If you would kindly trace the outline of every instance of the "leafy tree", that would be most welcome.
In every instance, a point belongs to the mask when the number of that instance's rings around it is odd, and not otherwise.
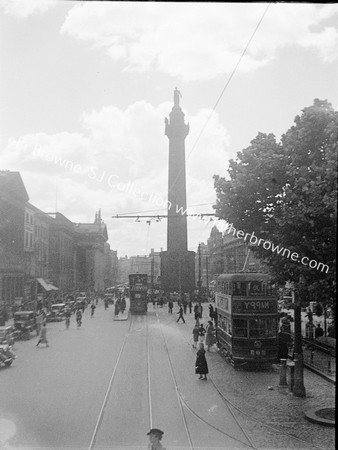
[[[336,255],[335,251],[336,221],[336,180],[337,168],[336,163],[338,114],[328,102],[316,99],[312,106],[304,108],[301,115],[296,117],[293,126],[281,137],[281,142],[277,143],[274,135],[259,133],[249,147],[237,153],[237,160],[230,160],[229,170],[230,180],[214,175],[217,198],[215,208],[217,216],[232,224],[235,228],[263,239],[299,255],[299,262],[292,260],[287,251],[278,253],[266,249],[261,245],[250,246],[267,265],[277,281],[284,283],[289,280],[297,283],[301,277],[305,282],[308,292],[319,300],[326,301],[335,297],[335,273]],[[301,257],[307,257],[306,264],[323,264],[312,268],[300,261]]]

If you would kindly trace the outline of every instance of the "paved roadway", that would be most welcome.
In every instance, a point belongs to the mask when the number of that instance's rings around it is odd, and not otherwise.
[[[13,366],[0,371],[0,446],[11,450],[60,449],[79,449],[97,450],[102,449],[141,450],[147,448],[148,439],[146,434],[151,426],[165,430],[163,442],[167,449],[229,450],[253,448],[272,449],[278,448],[327,449],[334,448],[331,430],[321,435],[321,430],[316,430],[317,441],[308,437],[308,424],[302,420],[296,427],[304,426],[304,437],[291,434],[289,429],[264,428],[255,418],[245,416],[244,402],[248,399],[248,407],[256,403],[256,415],[270,415],[272,422],[276,415],[293,415],[288,411],[267,411],[268,405],[265,401],[267,376],[272,377],[278,385],[278,374],[240,374],[227,365],[217,353],[207,354],[211,376],[208,382],[198,380],[194,372],[195,354],[191,347],[192,315],[187,315],[187,324],[175,323],[176,316],[169,315],[166,308],[154,308],[150,304],[148,316],[137,316],[125,321],[113,321],[113,309],[104,310],[103,304],[99,304],[92,320],[89,310],[85,311],[82,328],[77,329],[73,315],[70,328],[66,331],[64,322],[47,324],[50,348],[35,348],[36,338],[16,343],[15,347],[18,357]],[[270,400],[277,392],[269,391]],[[241,403],[242,410],[235,409]],[[298,403],[303,400],[291,398]]]

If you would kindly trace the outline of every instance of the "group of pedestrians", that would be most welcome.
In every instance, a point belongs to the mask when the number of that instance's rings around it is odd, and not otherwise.
[[[200,343],[204,343],[204,341],[207,348],[207,351],[210,351],[210,349],[215,343],[216,345],[216,331],[213,322],[210,320],[205,328],[202,322],[200,325],[199,320],[197,320],[194,327],[192,331],[193,337],[193,348],[197,348],[197,344]]]
[[[119,317],[118,316],[121,311],[122,315],[125,311],[126,307],[126,301],[124,295],[123,297],[119,297],[115,302],[115,306],[114,313],[115,317]]]
[[[193,310],[195,317],[195,324],[192,331],[193,339],[192,347],[197,350],[196,354],[195,369],[195,373],[199,375],[199,379],[203,380],[207,380],[207,374],[209,373],[207,360],[206,359],[206,351],[210,352],[211,347],[216,344],[216,330],[215,326],[216,318],[216,312],[211,304],[209,306],[209,315],[210,319],[207,323],[206,328],[200,321],[203,316],[203,307],[199,301],[194,306]],[[178,302],[179,309],[177,313],[178,317],[176,321],[178,323],[181,319],[182,323],[186,323],[184,316],[188,305],[191,313],[192,311],[192,303],[188,302],[185,309],[183,302]],[[173,314],[173,303],[170,299],[168,303],[168,313]]]

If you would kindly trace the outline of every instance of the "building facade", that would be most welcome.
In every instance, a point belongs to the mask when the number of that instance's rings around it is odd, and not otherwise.
[[[118,284],[129,283],[129,274],[136,273],[148,274],[148,280],[149,286],[154,285],[154,288],[160,289],[161,279],[161,258],[162,250],[159,252],[157,252],[152,248],[149,255],[138,255],[129,257],[125,256],[118,259]]]
[[[265,273],[267,270],[263,263],[258,259],[254,255],[248,244],[235,236],[225,233],[223,234],[214,226],[206,243],[201,243],[196,254],[196,272],[197,286],[202,288],[202,292],[206,291],[217,277],[219,275],[223,273],[258,272]]]
[[[6,318],[11,312],[16,301],[19,302],[24,298],[25,278],[25,252],[24,248],[25,224],[25,206],[29,198],[23,182],[19,172],[0,171],[0,314]]]
[[[101,211],[97,212],[93,223],[75,224],[60,213],[45,213],[28,202],[29,198],[19,172],[0,171],[0,322],[10,317],[17,308],[34,310],[45,299],[58,301],[59,294],[73,293],[76,289],[86,291],[103,291],[117,282],[117,252],[109,249],[107,228],[101,217]]]
[[[76,274],[75,279],[76,286],[82,291],[94,291],[99,292],[104,290],[109,282],[107,279],[107,269],[109,273],[111,264],[110,255],[110,248],[106,244],[108,237],[106,226],[102,220],[100,211],[96,213],[94,223],[82,223],[76,224],[74,228],[75,232],[75,242],[76,246],[74,258],[75,265],[74,269]],[[109,264],[108,269],[106,264]]]

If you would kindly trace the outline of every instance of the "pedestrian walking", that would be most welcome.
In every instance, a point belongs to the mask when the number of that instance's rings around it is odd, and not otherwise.
[[[315,330],[315,338],[318,338],[323,336],[324,335],[324,331],[320,324],[317,324],[317,328]]]
[[[122,315],[123,313],[124,315],[124,312],[126,308],[126,301],[124,296],[121,300],[120,305]]]
[[[150,437],[149,438],[150,443],[148,449],[151,450],[166,450],[162,443],[160,442],[163,436],[164,432],[159,429],[153,428],[146,434]]]
[[[185,315],[187,311],[187,306],[188,304],[186,299],[183,299],[182,302],[184,313]]]
[[[168,313],[171,314],[173,313],[173,303],[171,299],[168,303]]]
[[[198,306],[197,302],[194,307],[195,322],[197,319],[199,319]]]
[[[65,321],[66,327],[68,330],[70,323],[71,312],[70,309],[67,309],[65,313]]]
[[[214,309],[213,305],[209,304],[209,316],[212,320],[213,319]]]
[[[96,308],[95,304],[93,303],[95,302],[92,302],[91,307],[91,319],[94,315],[94,312]]]
[[[197,344],[199,339],[199,325],[195,324],[195,325],[192,332],[193,336],[193,348],[197,348]]]
[[[37,348],[41,342],[41,344],[46,344],[46,347],[49,347],[49,344],[46,336],[47,332],[46,323],[44,323],[42,327],[39,340],[36,345]]]
[[[207,347],[207,351],[210,351],[210,349],[216,342],[215,329],[212,321],[209,321],[206,330],[205,342]]]
[[[185,320],[183,316],[183,308],[181,305],[177,314],[179,314],[179,316],[177,320],[177,324],[181,318],[184,324],[185,322]]]
[[[313,313],[309,307],[307,312],[308,313],[304,316],[308,318],[309,323],[312,323],[313,321]]]
[[[201,304],[199,302],[198,306],[198,310],[199,318],[202,319],[203,315],[203,308]]]
[[[82,323],[82,314],[81,309],[78,309],[76,312],[76,316],[77,326],[80,327]]]
[[[205,336],[206,330],[203,325],[203,323],[201,323],[199,329],[199,339],[200,343],[203,343],[204,342],[204,338]]]
[[[278,359],[280,362],[280,359],[288,359],[289,348],[288,345],[288,335],[284,333],[282,328],[281,328],[279,333],[278,334]]]
[[[119,309],[120,303],[118,300],[115,302],[115,306],[114,313],[115,317],[118,317],[119,313]]]
[[[199,349],[197,352],[196,356],[195,369],[195,373],[200,375],[199,379],[207,380],[208,368],[207,359],[206,361],[204,345],[205,344],[201,343],[199,345]]]
[[[192,312],[192,302],[193,301],[189,300],[188,304],[189,310],[190,315]]]

